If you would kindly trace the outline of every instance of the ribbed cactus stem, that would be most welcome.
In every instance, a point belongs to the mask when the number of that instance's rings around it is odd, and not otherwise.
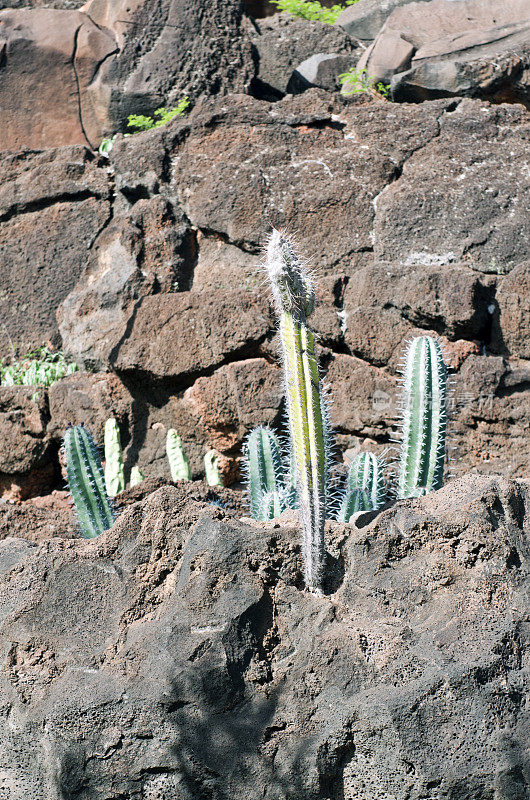
[[[191,471],[188,459],[182,447],[182,442],[180,437],[175,429],[169,429],[167,433],[166,444],[166,451],[170,468],[171,479],[175,482],[181,480],[191,480]]]
[[[288,238],[276,230],[272,232],[267,250],[267,270],[272,289],[279,321],[284,375],[292,452],[295,460],[297,489],[302,524],[304,568],[306,585],[311,591],[320,592],[323,586],[324,542],[324,526],[326,514],[326,489],[328,458],[326,433],[327,429],[326,414],[315,351],[315,336],[306,320],[313,309],[315,297],[310,277]]]
[[[207,484],[211,486],[223,486],[223,484],[219,468],[219,454],[214,450],[209,450],[204,456],[205,475]]]
[[[264,492],[261,498],[258,519],[263,520],[270,520],[274,519],[280,515],[284,509],[282,507],[282,501],[278,491],[271,491],[267,492]]]
[[[283,481],[283,463],[280,445],[277,435],[268,427],[257,427],[251,431],[246,441],[244,449],[244,467],[246,474],[246,481],[251,513],[255,519],[260,519],[262,498],[265,493],[279,491]]]
[[[132,467],[130,475],[130,487],[132,488],[140,483],[144,480],[144,476],[142,472],[139,467],[136,465]]]
[[[432,337],[422,336],[412,340],[406,352],[403,376],[403,416],[402,439],[398,481],[398,498],[404,498],[418,496],[442,487],[445,453],[446,424],[447,372],[439,342]]]
[[[340,509],[337,515],[337,520],[344,523],[349,522],[354,514],[363,511],[369,511],[373,509],[368,493],[358,488],[356,489],[348,489],[345,493],[341,503]]]
[[[125,489],[125,482],[124,465],[121,444],[120,431],[116,419],[110,418],[106,420],[104,434],[105,476],[106,489],[110,498],[114,497]]]
[[[365,492],[369,500],[371,509],[377,509],[384,503],[385,497],[385,484],[383,470],[383,464],[373,453],[367,452],[363,452],[358,454],[349,467],[346,483],[346,488],[350,490],[358,489]]]
[[[75,426],[67,429],[63,443],[69,487],[75,506],[82,535],[86,538],[95,538],[112,526],[115,516],[105,489],[105,482],[102,465],[94,442],[88,430],[83,426]]]

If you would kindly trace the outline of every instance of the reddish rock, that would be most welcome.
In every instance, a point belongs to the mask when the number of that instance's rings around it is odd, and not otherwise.
[[[258,346],[270,330],[268,301],[246,292],[227,291],[217,293],[212,296],[190,292],[159,295],[144,298],[133,316],[132,324],[113,355],[113,365],[119,372],[140,371],[157,378],[188,379],[203,370],[218,366],[229,356],[241,355]]]
[[[88,144],[97,147],[105,131],[107,121],[105,111],[90,95],[89,88],[100,66],[117,48],[113,33],[97,26],[91,19],[81,12],[50,9],[32,9],[0,10],[0,49],[2,56],[0,91],[0,104],[3,110],[3,121],[0,136],[0,149],[16,150],[23,147],[38,148],[72,144]]]
[[[12,474],[17,473],[24,473],[48,460],[49,440],[46,429],[47,421],[47,405],[46,390],[38,387],[20,386],[0,387],[0,472]]]
[[[504,353],[523,358],[530,359],[530,261],[516,267],[506,276],[501,279],[500,286],[496,296],[498,307],[498,313],[495,317],[493,336],[494,346],[497,352]]]
[[[211,446],[222,451],[230,450],[241,445],[244,436],[255,426],[277,424],[282,399],[281,370],[276,366],[269,365],[264,359],[256,358],[229,364],[220,368],[210,377],[200,378],[183,394],[192,411],[199,419],[201,424],[207,432]]]

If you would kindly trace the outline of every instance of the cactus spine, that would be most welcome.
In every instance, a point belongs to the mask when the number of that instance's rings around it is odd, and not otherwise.
[[[223,486],[223,484],[219,468],[219,454],[214,450],[209,450],[204,456],[205,475],[207,484],[211,486]]]
[[[166,451],[170,468],[171,479],[175,482],[181,480],[191,480],[191,472],[188,459],[182,447],[182,443],[180,437],[175,429],[169,429],[167,433],[166,444]]]
[[[125,483],[124,466],[119,428],[115,418],[110,418],[105,422],[104,439],[105,469],[105,480],[107,492],[110,498],[115,496],[125,489]]]
[[[431,337],[423,336],[412,340],[406,351],[403,375],[403,421],[401,451],[398,480],[398,495],[400,499],[422,495],[430,491],[440,488],[442,484],[445,454],[447,380],[447,372],[439,342]]]
[[[115,516],[109,499],[105,490],[105,483],[103,470],[96,446],[88,430],[82,425],[68,428],[65,435],[63,444],[66,462],[66,467],[69,486],[77,513],[82,534],[84,538],[95,538],[112,526]]]
[[[144,480],[144,476],[142,472],[139,467],[135,465],[132,467],[130,475],[130,488],[136,486]]]
[[[323,584],[324,540],[324,528],[327,500],[326,490],[329,446],[327,440],[328,425],[315,352],[315,335],[306,320],[314,308],[314,290],[309,274],[301,262],[290,241],[284,234],[274,230],[268,244],[266,266],[278,314],[291,443],[296,467],[297,491],[302,523],[304,568],[306,585],[311,591],[320,592]]]

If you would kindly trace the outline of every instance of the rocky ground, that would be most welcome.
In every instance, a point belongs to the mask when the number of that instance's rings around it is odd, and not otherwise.
[[[0,541],[2,584],[0,607],[1,651],[0,792],[11,800],[88,800],[94,798],[181,800],[248,798],[323,800],[440,800],[461,798],[525,800],[530,779],[529,720],[525,699],[530,687],[528,587],[529,485],[501,478],[468,476],[421,500],[403,501],[369,521],[369,515],[346,527],[331,522],[327,529],[328,587],[322,598],[303,591],[298,530],[289,522],[248,524],[233,512],[212,504],[202,485],[164,486],[128,506],[112,530],[93,541],[42,536],[38,544],[18,537]]]
[[[502,5],[496,0],[359,0],[330,25],[277,13],[266,0],[133,0],[0,1],[0,359],[9,360],[47,343],[78,363],[80,370],[48,387],[0,385],[0,798],[8,800],[259,800],[523,800],[529,793],[528,648],[528,465],[530,461],[530,170],[528,159],[530,88],[529,24],[524,0]],[[399,428],[398,368],[405,341],[426,332],[441,337],[452,376],[446,488],[421,500],[401,502],[349,526],[328,525],[328,591],[318,599],[303,590],[296,519],[252,525],[239,491],[170,483],[164,443],[169,427],[179,430],[196,479],[202,477],[204,452],[218,450],[225,482],[238,484],[243,437],[258,423],[281,427],[284,413],[275,323],[261,268],[262,250],[272,225],[289,229],[315,269],[318,299],[312,321],[318,336],[321,368],[330,389],[339,460],[364,449],[387,454]],[[119,420],[127,473],[137,463],[148,479],[119,497],[121,514],[113,529],[96,541],[81,541],[63,485],[59,448],[66,425],[85,422],[100,444],[107,417]],[[186,94],[191,111],[156,130],[124,136],[127,116],[173,105]],[[391,103],[373,91],[341,96],[337,75],[353,66],[389,85]],[[97,153],[101,139],[116,134],[109,157]]]

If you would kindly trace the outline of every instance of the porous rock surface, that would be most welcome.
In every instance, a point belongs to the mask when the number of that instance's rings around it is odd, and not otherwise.
[[[421,500],[405,501],[355,525],[328,525],[328,587],[321,598],[302,590],[299,533],[291,521],[250,525],[209,502],[193,486],[163,487],[128,506],[111,531],[92,541],[57,537],[35,543],[19,537],[0,540],[0,646],[2,650],[0,736],[0,791],[11,800],[168,799],[323,800],[413,800],[525,798],[530,784],[529,717],[525,700],[530,684],[528,592],[529,486],[501,478],[468,476]]]
[[[528,158],[528,114],[520,105],[494,105],[471,99],[446,99],[414,105],[350,100],[316,89],[270,104],[242,94],[199,102],[190,115],[160,129],[117,139],[108,162],[81,146],[3,154],[1,162],[0,271],[0,355],[8,358],[14,345],[20,354],[48,340],[97,373],[67,378],[43,394],[43,422],[54,459],[65,424],[86,422],[101,443],[102,421],[113,413],[119,421],[128,469],[137,462],[147,476],[168,475],[164,443],[168,427],[179,429],[195,476],[202,475],[204,452],[214,446],[230,463],[235,477],[244,437],[254,424],[282,422],[282,396],[275,322],[259,262],[270,225],[287,226],[316,269],[318,301],[311,321],[320,338],[320,360],[334,400],[332,412],[341,450],[385,450],[399,428],[397,371],[405,339],[424,332],[440,335],[455,378],[450,400],[452,467],[457,473],[473,470],[528,475],[530,410],[530,309],[526,301],[530,254]],[[40,456],[13,463],[14,454],[23,452],[22,442],[13,447],[8,472],[26,483]],[[16,412],[15,397],[8,393],[3,405]]]

